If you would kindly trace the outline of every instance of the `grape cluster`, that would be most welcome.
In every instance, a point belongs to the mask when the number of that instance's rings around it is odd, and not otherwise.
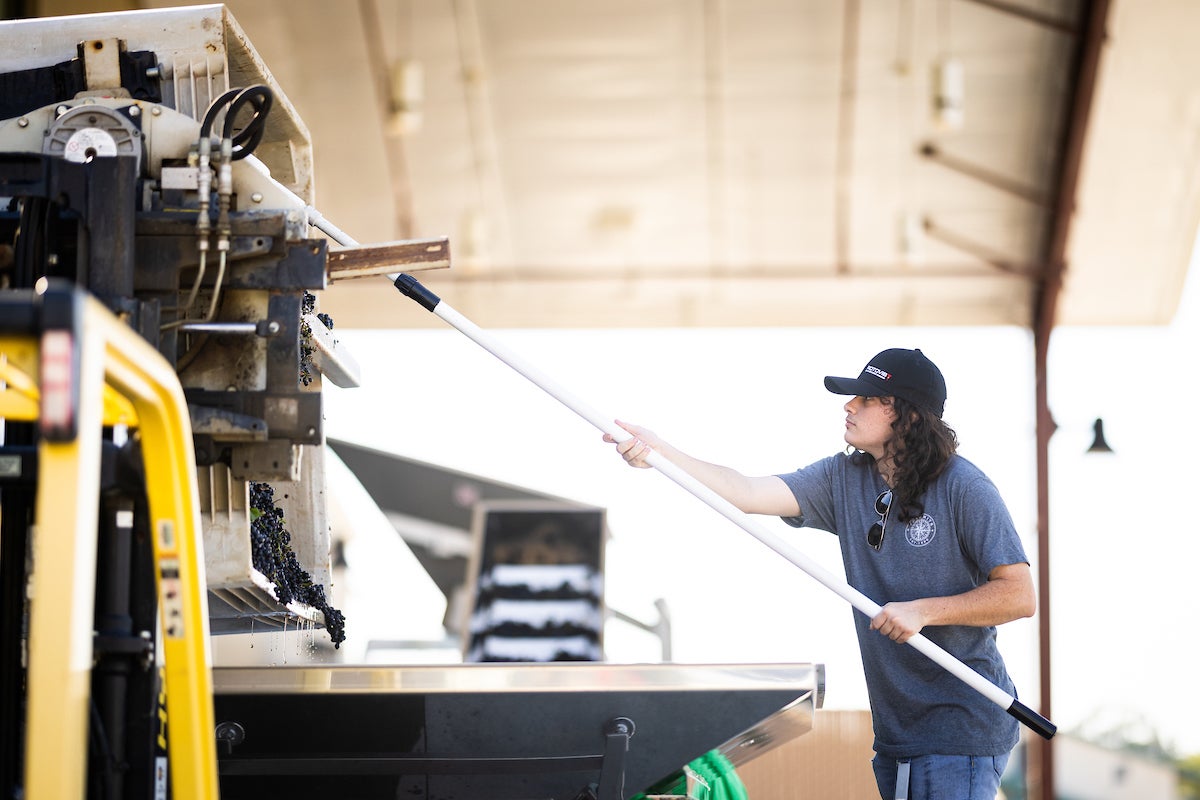
[[[324,614],[326,628],[336,649],[344,639],[344,614],[329,604],[322,586],[313,582],[309,573],[300,565],[297,557],[290,545],[291,535],[284,525],[283,511],[275,503],[273,486],[262,482],[250,482],[252,565],[274,584],[277,599],[282,606],[295,600],[320,610]]]
[[[302,318],[300,328],[301,339],[300,348],[300,355],[299,376],[302,384],[308,386],[313,381],[312,366],[312,354],[314,349],[311,344],[312,332],[310,326]],[[302,307],[302,315],[307,315],[314,312],[316,305],[316,295],[306,291],[303,296]],[[329,330],[333,330],[333,321],[330,315],[322,313],[316,316]]]

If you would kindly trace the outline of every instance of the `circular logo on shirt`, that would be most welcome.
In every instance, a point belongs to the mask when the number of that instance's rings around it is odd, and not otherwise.
[[[936,534],[936,526],[932,516],[924,514],[920,517],[909,521],[906,526],[905,533],[908,543],[915,547],[922,547],[928,545],[934,538]]]

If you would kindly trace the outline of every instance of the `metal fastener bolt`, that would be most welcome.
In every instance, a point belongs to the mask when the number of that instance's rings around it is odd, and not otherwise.
[[[22,117],[18,119],[18,126],[22,128],[28,127],[30,121],[26,117]]]
[[[259,203],[263,202],[264,198],[262,194],[263,193],[255,192],[251,195],[251,200],[255,203]]]
[[[59,105],[56,109],[56,115],[61,116],[68,112],[69,107],[65,105]]]
[[[151,111],[154,116],[158,116],[161,115],[162,111],[161,107],[157,105],[153,106]]]
[[[140,107],[136,105],[133,105],[128,108],[128,113],[130,117],[136,117],[140,115],[141,111]]]

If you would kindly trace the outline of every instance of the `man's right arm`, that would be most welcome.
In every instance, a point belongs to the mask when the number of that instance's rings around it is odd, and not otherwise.
[[[645,460],[651,451],[657,452],[743,512],[784,517],[800,516],[801,511],[794,495],[781,478],[774,475],[751,477],[730,468],[697,459],[674,447],[648,429],[617,420],[616,424],[630,433],[631,438],[616,443],[616,449],[631,466],[645,469],[651,465]],[[615,440],[606,433],[603,440],[612,444]]]

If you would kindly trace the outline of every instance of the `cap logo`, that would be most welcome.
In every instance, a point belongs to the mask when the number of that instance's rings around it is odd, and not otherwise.
[[[889,380],[893,377],[891,374],[872,365],[867,365],[864,371],[869,373],[885,381]]]

